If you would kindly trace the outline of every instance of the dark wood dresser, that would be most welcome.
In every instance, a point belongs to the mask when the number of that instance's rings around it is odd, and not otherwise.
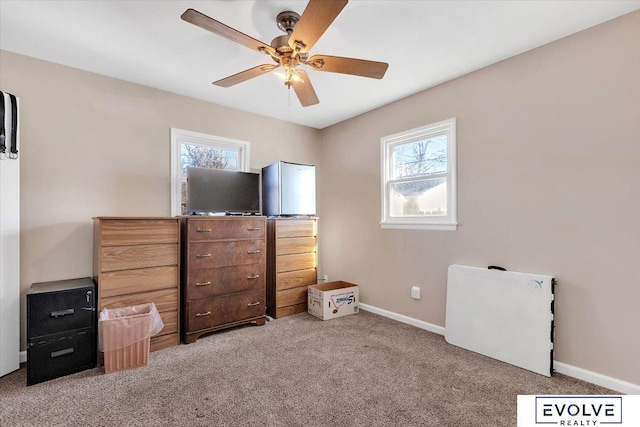
[[[200,336],[206,333],[238,325],[249,323],[264,325],[265,321],[266,276],[266,218],[261,216],[234,216],[206,217],[190,216],[182,218],[182,267],[182,320],[183,342],[188,343],[195,342]]]

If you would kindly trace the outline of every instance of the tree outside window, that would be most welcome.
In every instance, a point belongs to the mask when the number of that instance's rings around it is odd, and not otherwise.
[[[392,195],[391,216],[418,215],[446,215],[446,178],[427,178],[447,172],[447,139],[444,134],[436,137],[395,146],[393,150],[393,179],[411,179],[409,180],[392,184]]]
[[[381,225],[386,228],[415,228],[449,230],[456,230],[456,213],[455,134],[455,118],[445,121],[381,138],[382,170],[382,214]]]
[[[238,170],[238,154],[237,150],[228,149],[194,144],[182,143],[180,149],[180,155],[181,159],[180,170],[181,204],[181,213],[186,215],[187,170],[189,167],[209,168],[231,170]]]
[[[188,167],[213,168],[247,172],[249,167],[249,146],[248,142],[172,128],[171,133],[171,180],[172,184],[171,203],[172,215],[186,215],[186,184]]]

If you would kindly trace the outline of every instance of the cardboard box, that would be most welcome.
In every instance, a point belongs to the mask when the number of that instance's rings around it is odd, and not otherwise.
[[[323,320],[335,318],[359,312],[359,289],[357,285],[342,281],[336,281],[322,284],[312,285],[308,286],[308,313],[309,313]]]

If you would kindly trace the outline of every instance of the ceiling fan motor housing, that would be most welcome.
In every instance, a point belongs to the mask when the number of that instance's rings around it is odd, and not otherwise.
[[[283,54],[289,53],[294,50],[289,46],[288,42],[290,35],[288,34],[276,37],[272,40],[271,45],[278,53]]]
[[[276,37],[272,40],[271,45],[281,57],[273,60],[284,65],[283,60],[288,58],[287,62],[293,67],[297,66],[299,62],[298,58],[295,56],[299,56],[302,60],[306,59],[306,55],[297,55],[293,48],[289,45],[289,40],[295,26],[300,19],[300,15],[292,11],[284,11],[277,15],[276,20],[278,27],[287,34]]]
[[[288,42],[295,26],[300,19],[300,15],[292,11],[285,11],[278,14],[276,18],[277,27],[288,34],[286,34],[277,37],[272,40],[271,45],[279,54],[284,55],[292,53],[293,51]]]

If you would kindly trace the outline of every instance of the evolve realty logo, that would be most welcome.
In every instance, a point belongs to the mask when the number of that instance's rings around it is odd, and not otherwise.
[[[622,424],[622,397],[618,396],[537,396],[535,399],[535,425],[576,426],[618,425]]]

